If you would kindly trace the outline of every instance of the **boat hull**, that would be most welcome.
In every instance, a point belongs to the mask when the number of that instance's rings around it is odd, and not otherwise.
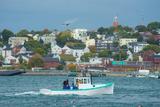
[[[99,85],[98,87],[98,85],[93,88],[82,89],[72,90],[56,90],[42,89],[40,91],[41,94],[46,95],[73,95],[71,94],[80,95],[85,95],[89,96],[94,95],[111,94],[113,94],[114,87],[114,83],[106,83],[108,84]]]

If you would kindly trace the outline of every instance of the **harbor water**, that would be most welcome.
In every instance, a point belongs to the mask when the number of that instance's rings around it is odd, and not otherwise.
[[[67,77],[63,76],[14,76],[10,77],[0,77],[0,107],[137,107],[140,105],[143,107],[160,107],[160,79],[146,78],[113,77],[93,77],[93,83],[99,83],[114,82],[115,84],[114,94],[112,95],[108,95],[86,96],[70,95],[60,96],[56,95],[58,96],[41,95],[39,92],[40,89],[57,89],[62,88],[62,84],[65,79],[67,79]]]

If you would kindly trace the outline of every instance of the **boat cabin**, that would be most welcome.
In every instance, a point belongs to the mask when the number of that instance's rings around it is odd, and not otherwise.
[[[93,87],[91,80],[91,77],[75,77],[74,80],[74,85],[78,87],[78,89],[90,88]]]

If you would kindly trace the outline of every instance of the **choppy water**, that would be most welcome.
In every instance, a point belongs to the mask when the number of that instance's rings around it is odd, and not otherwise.
[[[62,83],[65,78],[66,80],[66,77],[58,76],[14,76],[12,77],[0,77],[0,107],[138,107],[136,106],[141,105],[144,107],[160,107],[160,79],[142,78],[138,78],[116,77],[94,77],[93,80],[96,83],[103,83],[111,81],[115,83],[115,87],[114,94],[112,95],[89,96],[78,96],[74,95],[56,96],[48,96],[42,95],[39,93],[39,89],[45,88],[52,89],[57,88],[55,89],[61,88]]]

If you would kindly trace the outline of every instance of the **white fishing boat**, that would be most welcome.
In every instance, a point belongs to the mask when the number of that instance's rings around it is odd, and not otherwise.
[[[79,77],[75,77],[74,80],[74,85],[67,89],[54,90],[46,89],[41,89],[40,92],[41,94],[46,95],[69,95],[73,94],[78,95],[85,95],[89,96],[94,95],[111,94],[113,94],[114,88],[114,83],[110,82],[105,84],[92,84],[92,78],[89,76],[83,76]],[[78,88],[73,87],[75,86]]]

